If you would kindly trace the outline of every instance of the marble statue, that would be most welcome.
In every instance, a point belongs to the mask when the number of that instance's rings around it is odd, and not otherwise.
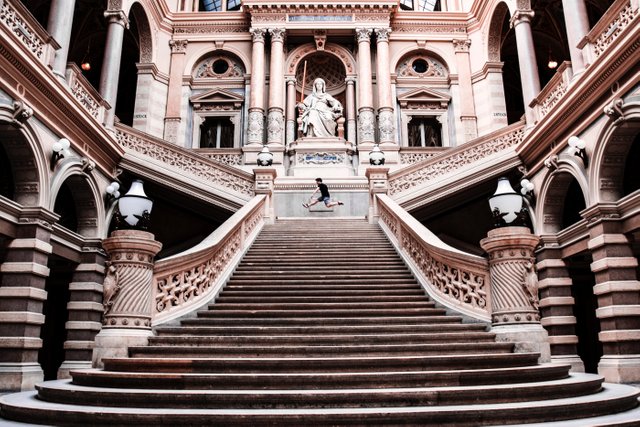
[[[308,137],[334,137],[336,131],[337,119],[341,117],[343,108],[341,103],[326,92],[326,86],[325,81],[321,78],[315,78],[313,85],[313,92],[305,98],[304,101],[298,104],[301,114],[302,133]]]

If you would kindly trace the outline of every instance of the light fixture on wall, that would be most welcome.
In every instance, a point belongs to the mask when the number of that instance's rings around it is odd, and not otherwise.
[[[121,194],[120,193],[119,191],[120,185],[119,183],[114,181],[107,186],[105,190],[108,198],[112,198],[115,199],[119,198]]]
[[[588,165],[588,157],[586,151],[586,145],[585,141],[574,135],[569,138],[568,141],[569,148],[568,153],[576,156],[582,159],[584,166],[587,167]]]
[[[514,190],[506,177],[503,177],[498,180],[498,185],[494,195],[489,198],[489,204],[493,214],[496,227],[515,225],[524,225],[527,212],[523,205],[523,197]]]
[[[525,178],[523,178],[520,183],[521,187],[520,193],[524,196],[533,195],[534,188],[535,188],[534,184],[529,180]]]
[[[52,145],[51,168],[52,171],[59,160],[65,157],[69,157],[71,155],[71,151],[69,150],[70,146],[70,141],[66,138],[61,138]]]
[[[384,152],[382,152],[380,148],[378,143],[375,143],[372,149],[369,153],[369,160],[371,165],[376,166],[384,165],[385,163],[385,157]]]
[[[556,69],[558,67],[558,63],[552,55],[551,51],[549,48],[548,55],[548,60],[547,67],[552,70]]]
[[[118,202],[118,211],[115,219],[116,229],[131,228],[144,230],[148,229],[153,202],[145,193],[143,187],[143,182],[140,180],[134,180],[131,185],[129,190],[125,195],[121,196]]]
[[[273,162],[273,153],[271,153],[267,145],[265,144],[260,152],[257,157],[257,162],[258,166],[271,166]]]
[[[81,61],[81,62],[80,66],[83,71],[89,71],[91,68],[91,64],[89,59],[90,43],[90,41],[87,45],[87,49]]]

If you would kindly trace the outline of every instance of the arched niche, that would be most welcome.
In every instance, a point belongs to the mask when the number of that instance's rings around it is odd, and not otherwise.
[[[129,13],[129,21],[136,25],[139,43],[140,63],[148,63],[152,62],[153,52],[153,44],[152,31],[150,25],[149,20],[142,4],[138,2],[134,2],[131,7]]]
[[[293,50],[288,56],[285,66],[286,74],[290,76],[296,76],[299,70],[303,70],[304,66],[304,61],[316,54],[321,53],[335,57],[343,66],[345,76],[354,76],[357,72],[356,64],[355,60],[349,51],[343,47],[332,43],[327,43],[322,51],[317,50],[315,43],[309,43],[300,46]],[[314,76],[319,77],[325,78],[323,76]]]
[[[539,199],[539,206],[543,207],[539,210],[537,222],[538,226],[538,233],[545,234],[552,234],[557,233],[567,227],[580,220],[581,218],[579,213],[588,205],[588,201],[585,197],[586,180],[578,175],[574,169],[568,164],[562,164],[553,172],[546,177],[543,183]]]

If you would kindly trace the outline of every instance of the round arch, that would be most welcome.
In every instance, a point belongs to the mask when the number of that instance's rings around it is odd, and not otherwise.
[[[307,57],[318,52],[314,43],[308,43],[295,48],[288,56],[285,65],[285,74],[291,76],[295,76],[299,64]],[[357,72],[356,65],[356,61],[348,50],[341,46],[331,43],[327,43],[323,52],[336,57],[344,66],[345,70],[347,76],[354,76]]]
[[[246,73],[249,73],[250,67],[249,68],[250,61],[241,51],[225,44],[224,48],[217,48],[205,47],[197,51],[192,55],[188,57],[185,63],[184,73],[191,75],[193,72],[196,65],[208,57],[225,53],[236,57],[241,63]]]
[[[512,15],[508,4],[503,1],[499,1],[494,7],[491,16],[489,27],[489,34],[487,40],[487,47],[488,51],[487,53],[488,61],[493,62],[500,62],[501,58],[500,52],[502,39],[502,28],[505,16]]]
[[[626,104],[619,100],[614,100],[610,107],[612,114],[596,139],[601,142],[596,144],[592,155],[590,175],[589,179],[591,191],[590,196],[594,203],[603,202],[615,202],[624,195],[623,188],[625,161],[634,140],[640,131],[640,102]]]
[[[151,26],[143,5],[141,2],[136,1],[132,3],[128,12],[128,16],[134,18],[137,25],[140,55],[139,62],[142,63],[149,63],[153,61],[153,40]]]
[[[446,53],[442,51],[431,46],[431,47],[426,48],[407,47],[396,52],[394,54],[390,61],[390,72],[395,73],[396,69],[400,63],[404,58],[413,54],[422,53],[426,54],[440,61],[445,68],[448,73],[451,73],[452,71],[450,63],[455,63],[455,61],[448,61],[446,58]]]

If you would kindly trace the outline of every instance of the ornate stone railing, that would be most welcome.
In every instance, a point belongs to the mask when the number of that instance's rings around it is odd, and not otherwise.
[[[400,147],[400,163],[403,165],[408,165],[428,160],[439,154],[443,153],[447,148],[440,147],[434,148],[408,147]]]
[[[4,27],[5,31],[11,34],[11,39],[15,40],[34,56],[38,61],[47,66],[51,64],[55,54],[55,50],[61,48],[58,44],[36,20],[22,3],[18,0],[0,0],[0,27]]]
[[[480,161],[489,156],[517,145],[524,139],[524,122],[518,122],[496,132],[486,135],[464,145],[451,149],[445,154],[440,155],[433,159],[417,163],[389,174],[389,195],[394,196],[413,189],[418,186],[422,186],[429,181],[446,174],[455,173],[462,168]]]
[[[245,199],[254,195],[254,180],[252,174],[205,158],[190,151],[118,123],[116,127],[116,139],[124,148],[145,156],[157,162],[161,162],[170,167],[178,170],[183,174],[189,174],[200,179],[206,184],[216,188],[238,193]]]
[[[583,49],[584,55],[588,64],[592,63],[629,28],[632,29],[640,24],[638,23],[640,12],[640,2],[637,0],[619,0],[612,4],[605,14],[585,37],[578,47]]]
[[[242,149],[210,149],[204,148],[202,149],[195,149],[194,151],[201,156],[206,157],[214,161],[230,166],[241,166],[243,158]]]
[[[102,124],[105,112],[111,106],[102,97],[98,92],[84,76],[81,71],[75,63],[68,63],[66,71],[66,80],[70,91],[73,96],[95,120]]]
[[[152,324],[157,325],[173,320],[198,308],[207,303],[218,294],[235,267],[263,226],[265,209],[266,196],[260,195],[255,197],[198,245],[186,251],[158,261],[155,265],[153,276],[154,314]]]
[[[558,68],[555,74],[539,94],[532,102],[531,105],[536,113],[536,118],[539,120],[548,114],[551,110],[562,98],[566,94],[573,75],[573,73],[570,62],[563,62]]]
[[[460,313],[482,321],[490,322],[490,277],[488,261],[484,258],[462,252],[446,244],[386,195],[380,193],[376,198],[379,217],[379,224],[405,260],[430,296],[439,303]]]

